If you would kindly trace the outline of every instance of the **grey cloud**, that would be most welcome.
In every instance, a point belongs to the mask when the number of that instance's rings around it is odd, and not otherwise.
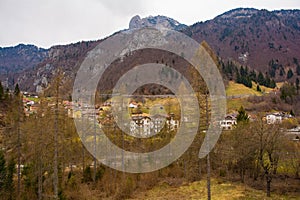
[[[147,1],[139,0],[98,0],[99,2],[113,13],[117,15],[125,16],[126,15],[131,14],[131,13],[140,11],[141,12],[147,9],[145,2]]]

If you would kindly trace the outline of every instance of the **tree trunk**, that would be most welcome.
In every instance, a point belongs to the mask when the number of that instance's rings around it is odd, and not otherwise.
[[[210,156],[208,152],[207,159],[207,199],[210,200],[211,200],[211,190],[210,175]]]
[[[59,81],[57,81],[56,92],[56,96],[55,111],[54,130],[54,156],[53,165],[54,171],[53,178],[54,194],[54,198],[57,199],[58,199],[58,105],[59,87]]]
[[[18,199],[20,198],[21,182],[21,133],[20,126],[21,116],[20,116],[22,112],[22,99],[20,95],[16,98],[20,98],[18,100],[18,105],[17,128],[17,152],[18,156],[17,161],[18,162],[17,167],[17,195]]]
[[[240,171],[241,183],[244,183],[244,177],[245,173],[243,167]]]
[[[83,169],[82,173],[84,174],[85,168],[85,148],[83,144],[82,145],[82,171]]]
[[[211,198],[211,191],[210,174],[210,168],[211,170],[210,161],[210,153],[208,152],[207,159],[207,199],[210,200]],[[209,123],[208,102],[208,94],[207,92],[205,97],[206,101],[206,124],[208,130]],[[209,143],[208,141],[207,151],[211,150],[210,149],[209,144]],[[209,136],[208,132],[206,132],[206,136],[208,139],[209,142]]]
[[[270,194],[271,192],[270,193],[271,187],[271,183],[272,179],[268,173],[266,177],[267,183],[267,197],[270,197],[272,195]]]
[[[260,168],[259,170],[259,165],[258,161],[255,165],[254,170],[253,180],[256,181],[258,179],[260,171],[259,173]]]
[[[199,159],[199,166],[198,164],[199,170],[199,176],[201,179],[202,174],[201,167],[201,161]]]

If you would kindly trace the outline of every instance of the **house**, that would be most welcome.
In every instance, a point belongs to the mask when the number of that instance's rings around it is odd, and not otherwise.
[[[39,106],[40,105],[34,104],[29,107],[29,111],[32,113],[36,113],[39,107]]]
[[[32,101],[28,101],[26,104],[27,106],[31,106],[35,104],[35,102],[31,100]]]
[[[165,123],[167,116],[162,114],[157,114],[150,116],[150,117],[153,123],[154,132],[156,133],[160,132],[160,131],[163,127]]]
[[[266,116],[267,124],[278,124],[282,122],[283,118],[281,114],[279,113],[274,113],[272,114],[267,114]]]
[[[142,114],[132,115],[132,119],[130,122],[129,126],[131,135],[140,136],[151,136],[156,134],[160,132],[162,128],[166,125],[168,130],[172,131],[177,129],[179,126],[179,120],[176,120],[172,117],[167,116],[169,115],[157,114],[149,116],[149,115],[144,113]]]
[[[292,129],[288,129],[286,132],[286,136],[291,140],[297,142],[299,142],[300,140],[300,126],[297,127]]]
[[[139,105],[135,102],[131,102],[128,107],[131,108],[137,108],[138,106]]]
[[[283,120],[288,119],[293,117],[292,115],[281,112],[275,112],[277,113],[267,114],[266,117],[267,124],[280,124]]]
[[[226,115],[225,119],[220,122],[220,126],[221,126],[223,130],[232,130],[235,125],[237,125],[237,121],[236,116],[235,114],[230,114],[232,115]]]
[[[175,120],[172,118],[168,120],[167,119],[167,124],[169,128],[171,131],[176,130],[179,126],[179,120]]]

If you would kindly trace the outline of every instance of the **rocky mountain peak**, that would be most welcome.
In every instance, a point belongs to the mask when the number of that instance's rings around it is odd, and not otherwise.
[[[140,28],[147,27],[151,27],[164,28],[178,30],[182,29],[186,27],[186,25],[182,24],[175,20],[171,18],[164,16],[150,16],[145,18],[141,18],[139,15],[135,15],[130,21],[129,25],[129,29]]]

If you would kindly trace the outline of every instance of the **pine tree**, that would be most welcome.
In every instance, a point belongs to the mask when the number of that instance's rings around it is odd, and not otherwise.
[[[246,74],[245,70],[243,66],[241,66],[240,70],[240,74],[242,77],[246,76]]]
[[[290,69],[289,68],[287,75],[287,79],[289,79],[293,77],[293,71]]]
[[[9,95],[10,97],[9,93],[9,89],[7,88],[5,92],[4,97],[5,100],[9,99]]]
[[[297,58],[293,58],[293,61],[296,66],[296,71],[297,75],[300,75],[300,66]]]
[[[0,150],[0,195],[1,197],[5,189],[6,171],[6,167],[5,163],[6,163],[3,151]]]
[[[252,82],[250,78],[250,77],[247,76],[243,78],[243,84],[247,87],[252,88]]]
[[[15,191],[14,187],[13,178],[15,170],[15,164],[14,160],[10,160],[9,164],[8,162],[7,170],[7,174],[5,182],[5,189],[7,193],[7,199],[10,200],[15,199],[14,196],[14,189]]]
[[[237,72],[236,77],[236,83],[242,83],[242,77],[241,77],[239,72]]]
[[[22,110],[22,98],[20,94],[20,91],[18,83],[17,83],[15,87],[14,93],[17,107],[16,125],[17,135],[17,173],[17,193],[18,197],[20,195],[21,181],[21,135],[20,126]]]
[[[249,75],[249,71],[248,66],[246,66],[245,71],[245,75],[248,76]]]
[[[300,65],[298,64],[296,68],[296,72],[299,77],[300,75]]]
[[[19,96],[20,95],[20,91],[19,86],[20,85],[16,84],[14,92],[15,96]]]
[[[299,78],[297,78],[296,81],[296,86],[297,94],[299,94],[299,90],[300,86],[299,84],[300,84]]]
[[[270,86],[268,87],[273,88],[277,87],[276,86],[276,83],[273,78],[272,80],[271,78]]]
[[[0,101],[3,99],[4,95],[4,91],[1,81],[0,82]]]
[[[281,68],[280,71],[280,76],[283,76],[285,73],[283,68]]]
[[[250,79],[255,82],[257,82],[257,78],[256,73],[254,70],[252,70],[249,75]]]
[[[271,80],[269,76],[267,74],[265,80],[265,85],[266,87],[270,87],[271,83]]]
[[[259,72],[257,79],[257,82],[261,85],[265,85],[265,79],[263,74],[261,73],[263,72]]]
[[[244,123],[249,121],[249,117],[244,108],[243,107],[242,105],[238,111],[237,120],[238,123],[243,122],[244,122]]]
[[[296,87],[294,85],[287,83],[285,83],[280,89],[281,95],[280,93],[280,97],[283,101],[284,99],[287,103],[287,97],[288,97],[292,99],[293,99],[293,96],[296,95]]]
[[[295,112],[294,114],[293,110],[290,110],[290,115],[295,116]]]
[[[257,85],[257,88],[256,88],[258,92],[261,92],[261,89],[259,85]]]

